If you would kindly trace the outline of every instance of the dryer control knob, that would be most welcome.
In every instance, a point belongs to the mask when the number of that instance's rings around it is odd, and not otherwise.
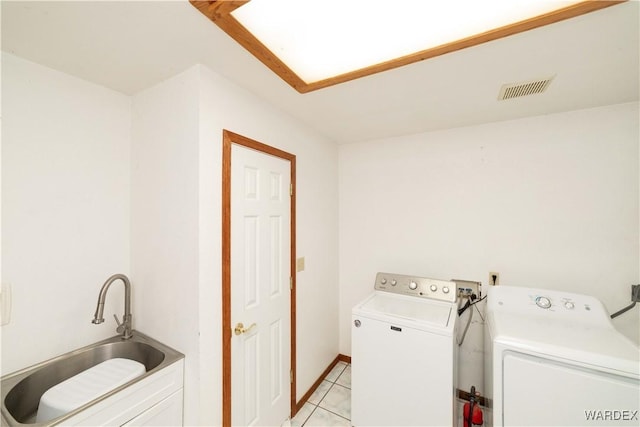
[[[437,291],[438,287],[437,289],[437,285],[433,284],[430,286],[430,290],[433,292]]]
[[[394,286],[398,283],[397,282],[394,278],[391,282],[391,285]]]
[[[385,284],[387,283],[387,279],[386,278],[382,278],[380,282],[382,283],[380,284]]]
[[[573,310],[575,306],[573,302],[569,301],[566,301],[564,304],[565,308],[571,310],[572,308]]]
[[[417,289],[417,285],[418,286],[416,282],[415,281],[411,281],[409,284],[409,288],[412,290],[413,290]]]
[[[442,293],[448,294],[449,292],[449,288],[445,286],[446,287],[443,287],[442,291],[444,292]]]
[[[547,309],[551,307],[551,302],[547,297],[539,296],[535,299],[535,301],[537,306],[544,309]]]

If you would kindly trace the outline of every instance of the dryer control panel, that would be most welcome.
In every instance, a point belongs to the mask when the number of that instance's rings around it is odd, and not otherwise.
[[[609,315],[601,302],[596,298],[592,296],[545,289],[526,288],[511,286],[499,286],[489,289],[488,310],[499,312],[511,312],[523,316],[539,316],[548,319],[566,320],[570,319],[574,322],[589,323],[599,323],[604,322],[609,323]]]
[[[455,281],[450,281],[413,276],[379,272],[377,273],[374,288],[375,290],[388,292],[425,298],[435,299],[443,301],[454,302],[457,298],[457,287]]]

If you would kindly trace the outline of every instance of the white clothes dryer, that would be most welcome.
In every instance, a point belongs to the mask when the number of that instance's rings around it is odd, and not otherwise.
[[[373,294],[352,308],[352,368],[351,421],[354,426],[449,426],[455,425],[456,415],[455,395],[457,368],[457,345],[455,339],[457,321],[456,282],[387,273],[377,273]]]
[[[640,354],[638,346],[624,336],[613,327],[608,313],[600,301],[591,296],[547,290],[505,286],[489,288],[485,327],[485,393],[492,405],[492,420],[485,416],[489,426],[638,426],[640,399]]]

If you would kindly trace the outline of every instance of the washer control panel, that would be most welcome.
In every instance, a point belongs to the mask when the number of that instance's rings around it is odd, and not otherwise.
[[[376,276],[375,290],[390,292],[395,293],[452,302],[456,301],[456,283],[452,281],[441,280],[421,277],[379,272]]]

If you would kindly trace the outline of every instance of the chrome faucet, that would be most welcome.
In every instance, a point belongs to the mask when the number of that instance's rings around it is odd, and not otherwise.
[[[104,322],[103,313],[106,295],[109,287],[113,282],[119,279],[124,283],[125,289],[125,301],[124,314],[122,324],[118,319],[117,315],[113,314],[118,326],[116,330],[118,333],[122,333],[122,339],[128,339],[132,337],[132,325],[131,302],[131,285],[129,280],[124,274],[115,274],[107,279],[100,291],[96,312],[92,321],[93,324],[99,324]]]

